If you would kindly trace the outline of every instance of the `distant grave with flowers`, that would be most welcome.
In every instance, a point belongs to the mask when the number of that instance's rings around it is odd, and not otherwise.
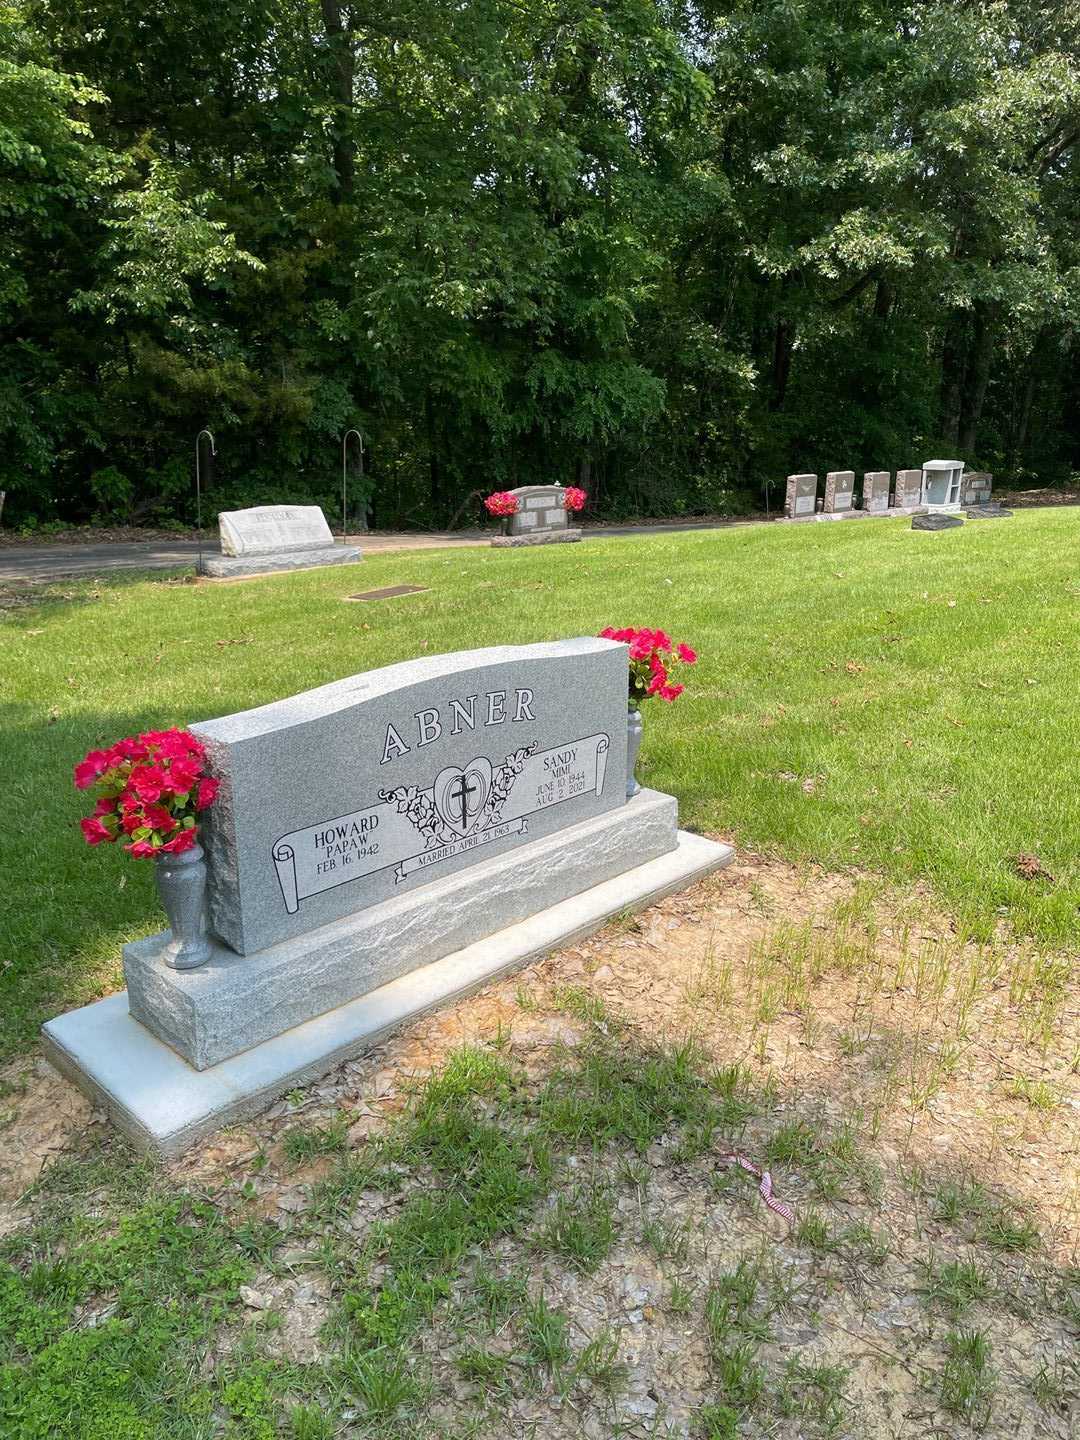
[[[587,494],[575,486],[539,485],[521,487],[508,491],[495,492],[486,498],[484,505],[490,515],[503,520],[503,533],[493,538],[491,544],[497,547],[516,547],[552,543],[578,542],[582,537],[582,530],[569,524],[569,516],[579,513],[586,504]]]

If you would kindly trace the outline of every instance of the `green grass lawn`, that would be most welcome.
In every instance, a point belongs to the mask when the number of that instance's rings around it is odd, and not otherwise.
[[[6,814],[1,839],[0,1055],[26,1047],[44,1017],[120,985],[120,944],[161,925],[149,865],[84,847],[75,824],[85,802],[71,787],[71,766],[85,751],[137,730],[206,719],[421,653],[594,633],[607,624],[656,624],[698,647],[702,658],[680,702],[648,711],[641,776],[679,797],[683,824],[831,866],[877,870],[902,887],[924,880],[964,927],[986,934],[1002,921],[1050,947],[1070,946],[1080,934],[1080,776],[1076,626],[1080,604],[1080,518],[1070,511],[1029,513],[935,535],[915,533],[903,522],[739,529],[518,551],[483,549],[389,555],[352,567],[217,586],[158,580],[74,584],[0,618],[0,766]],[[346,593],[393,583],[429,585],[429,593],[372,604],[343,604]],[[1035,853],[1052,879],[1021,879],[1010,861],[1019,852]]]

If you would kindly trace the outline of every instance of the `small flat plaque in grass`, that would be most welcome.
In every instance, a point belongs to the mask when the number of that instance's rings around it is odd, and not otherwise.
[[[431,587],[424,587],[408,585],[397,585],[367,591],[345,597],[349,601],[360,602],[373,601],[419,593],[425,593]]]

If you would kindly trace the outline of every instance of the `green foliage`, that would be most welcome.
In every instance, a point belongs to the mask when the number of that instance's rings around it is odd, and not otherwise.
[[[371,12],[333,0],[238,0],[226,8],[185,0],[154,16],[153,36],[123,0],[15,0],[0,19],[0,440],[0,479],[10,520],[192,518],[191,443],[203,424],[219,439],[214,505],[307,498],[338,514],[342,434],[357,424],[368,442],[365,477],[353,476],[351,509],[386,525],[477,518],[472,492],[550,477],[581,482],[605,514],[743,512],[789,471],[911,465],[939,446],[1011,476],[1061,478],[1080,463],[1075,421],[1080,20],[1068,5],[818,0],[796,6],[756,0],[685,5],[499,0],[459,7],[409,0]]]

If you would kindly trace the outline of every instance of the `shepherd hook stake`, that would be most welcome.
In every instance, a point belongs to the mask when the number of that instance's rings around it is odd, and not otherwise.
[[[342,441],[342,540],[343,544],[347,544],[347,448],[350,437],[356,436],[359,446],[359,471],[361,479],[363,478],[363,463],[364,449],[362,433],[356,428],[346,431]]]
[[[201,480],[200,457],[200,442],[204,434],[210,441],[210,458],[216,457],[216,447],[213,435],[208,429],[203,429],[198,433],[195,443],[195,471],[197,495],[197,520],[198,540],[197,573],[201,573],[203,540],[201,510]]]

